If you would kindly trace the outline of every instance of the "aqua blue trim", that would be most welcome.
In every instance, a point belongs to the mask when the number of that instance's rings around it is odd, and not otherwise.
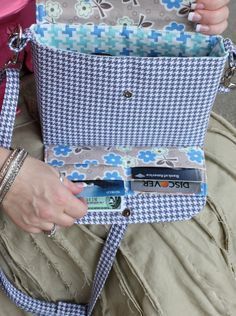
[[[133,26],[84,25],[76,25],[58,24],[41,24],[33,25],[31,29],[35,35],[37,41],[42,44],[58,49],[76,51],[87,54],[106,54],[114,56],[129,56],[152,57],[166,56],[171,57],[197,57],[201,56],[222,57],[226,54],[223,44],[223,38],[219,36],[208,36],[200,34],[175,30],[162,30],[164,31],[140,28]]]

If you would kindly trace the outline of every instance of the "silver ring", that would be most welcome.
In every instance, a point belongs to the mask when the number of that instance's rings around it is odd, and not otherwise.
[[[44,234],[48,236],[50,238],[54,236],[57,230],[57,227],[55,223],[54,222],[53,227],[50,231],[44,231]]]

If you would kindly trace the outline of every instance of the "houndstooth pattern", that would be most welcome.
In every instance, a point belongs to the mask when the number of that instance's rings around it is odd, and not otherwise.
[[[110,211],[103,212],[99,211],[88,212],[86,216],[76,221],[77,224],[122,224],[147,223],[168,222],[189,220],[203,209],[206,203],[206,196],[199,196],[163,195],[145,195],[141,194],[136,196],[125,196],[125,208],[130,210],[131,215],[127,217],[123,215],[123,208],[120,212]]]
[[[235,46],[231,39],[227,38],[225,39],[224,40],[224,45],[226,50],[232,54],[234,54],[236,59],[236,45]]]
[[[116,254],[118,248],[122,239],[127,228],[127,224],[123,224],[121,225],[112,225],[104,247],[97,266],[96,272],[94,277],[94,281],[92,291],[91,299],[88,306],[88,312],[87,316],[91,315],[97,300],[99,296],[104,285],[108,275],[112,267]]]
[[[203,146],[211,108],[218,90],[221,77],[227,57],[172,58],[160,57],[156,58],[122,57],[114,58],[80,54],[76,52],[57,50],[42,45],[33,40],[32,42],[35,65],[36,80],[41,117],[44,144],[56,144],[100,146],[125,145],[140,146]],[[126,89],[132,91],[133,97],[129,99],[125,98],[123,94]]]
[[[218,89],[219,94],[223,94],[228,93],[232,90],[231,89],[224,86],[225,85],[220,85],[219,90]]]
[[[26,311],[35,314],[39,316],[87,316],[87,305],[80,305],[62,302],[56,303],[52,303],[38,300],[32,298],[15,288],[6,277],[2,271],[0,271],[0,284],[3,290],[7,295],[17,306]]]
[[[44,140],[44,144],[95,145],[108,146],[112,145],[155,146],[180,146],[203,145],[206,130],[210,111],[219,86],[219,82],[225,63],[225,58],[157,58],[147,58],[143,59],[130,57],[110,59],[106,57],[88,56],[71,52],[64,52],[44,47],[33,41],[33,48],[35,60],[35,67]],[[99,261],[94,281],[91,299],[89,305],[77,305],[63,302],[55,303],[49,303],[31,298],[15,288],[7,279],[4,274],[0,272],[0,282],[4,290],[16,305],[27,311],[41,316],[66,315],[90,316],[108,275],[121,240],[129,223],[147,223],[168,221],[187,220],[196,214],[204,207],[206,199],[200,196],[147,196],[139,195],[135,197],[126,197],[126,207],[130,209],[131,215],[127,218],[119,212],[94,212],[77,221],[78,224],[113,224]],[[127,89],[133,92],[133,99],[125,99],[122,92]],[[10,104],[10,98],[6,100]]]
[[[19,92],[19,69],[6,69],[5,74],[2,74],[0,78],[2,81],[6,76],[6,81],[7,79],[5,94],[2,107],[0,119],[0,144],[2,147],[9,148],[11,144],[13,130],[17,105]]]

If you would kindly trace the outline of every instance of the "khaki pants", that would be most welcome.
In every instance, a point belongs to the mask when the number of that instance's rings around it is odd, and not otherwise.
[[[219,116],[212,114],[206,145],[209,191],[207,206],[199,215],[187,222],[130,225],[118,252],[116,260],[94,312],[94,316],[160,316],[236,316],[236,144],[236,130]],[[16,226],[0,211],[0,266],[19,289],[36,298],[52,301],[62,300],[83,303],[88,302],[94,272],[109,227],[92,225],[88,226],[77,226],[59,231],[53,240],[42,235],[32,235],[25,233]],[[42,158],[42,145],[38,126],[25,114],[18,118],[18,125],[15,131],[14,143],[26,147],[34,157]],[[0,294],[0,316],[30,315],[16,308],[2,291]]]

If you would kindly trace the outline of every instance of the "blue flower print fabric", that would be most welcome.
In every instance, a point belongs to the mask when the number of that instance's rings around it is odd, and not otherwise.
[[[165,6],[167,10],[180,9],[182,5],[183,1],[184,0],[162,0],[159,2]]]
[[[206,182],[206,169],[205,164],[204,151],[199,147],[169,148],[145,147],[93,147],[61,146],[45,146],[45,161],[49,164],[55,167],[69,179],[73,181],[92,180],[123,180],[124,182],[131,181],[131,167],[147,167],[182,168],[199,169],[202,176],[202,181],[201,194],[205,196],[207,187]]]
[[[163,29],[183,31],[194,31],[194,24],[187,21],[187,16],[190,11],[191,4],[194,0],[108,0],[37,0],[37,12],[36,14],[38,23],[51,22],[56,22],[72,24],[86,24],[119,25],[136,26],[146,28]]]

